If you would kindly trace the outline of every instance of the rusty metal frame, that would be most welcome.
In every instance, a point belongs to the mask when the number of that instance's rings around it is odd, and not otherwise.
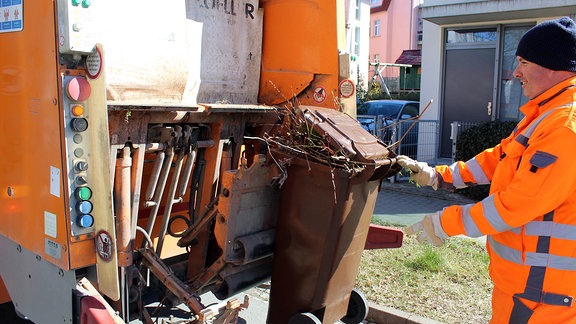
[[[218,105],[191,107],[139,107],[113,104],[108,106],[108,115],[110,136],[111,168],[117,172],[111,172],[118,221],[116,230],[119,234],[119,246],[124,256],[136,251],[134,244],[139,241],[138,232],[145,233],[139,253],[142,257],[140,262],[148,269],[175,295],[185,301],[192,311],[201,316],[202,311],[210,313],[197,299],[197,292],[214,283],[214,279],[227,264],[222,260],[207,265],[207,251],[211,229],[209,225],[218,211],[209,212],[217,201],[223,143],[235,143],[228,150],[226,168],[237,168],[246,129],[253,126],[264,129],[278,120],[276,111],[273,107],[254,105]],[[174,212],[173,205],[187,200],[195,199],[195,213],[202,213],[196,221],[191,220],[188,233],[192,235],[195,244],[179,247],[165,241],[167,227]],[[163,254],[174,255],[174,249],[179,249],[181,254],[188,253],[188,264],[187,281],[194,283],[188,285],[178,278],[163,260]],[[196,139],[193,146],[182,149],[176,142],[175,138],[189,138],[191,127],[206,127],[206,137]],[[199,162],[196,158],[205,160],[204,170],[198,182],[197,195],[193,197],[186,196],[193,172]],[[173,139],[154,142],[149,139],[151,127],[170,127],[174,130]],[[122,291],[127,294],[134,275],[127,268],[122,271]],[[147,226],[138,225],[143,210],[149,210]],[[128,313],[128,301],[124,300],[122,306],[123,313]],[[153,241],[154,247],[144,248],[149,241]],[[150,163],[149,156],[155,156],[155,162]],[[227,317],[235,312],[228,309]],[[163,214],[158,215],[163,205]]]

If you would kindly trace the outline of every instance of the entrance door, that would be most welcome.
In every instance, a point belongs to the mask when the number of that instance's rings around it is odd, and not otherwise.
[[[446,50],[444,96],[444,104],[442,118],[440,158],[450,158],[452,153],[451,123],[455,121],[477,123],[491,120],[491,109],[493,101],[495,87],[494,83],[495,63],[495,48],[468,48],[464,49],[452,49]]]

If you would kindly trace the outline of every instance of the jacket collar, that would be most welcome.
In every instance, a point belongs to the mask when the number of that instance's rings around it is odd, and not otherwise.
[[[530,120],[548,110],[552,107],[575,101],[574,94],[576,87],[576,75],[557,84],[528,102],[520,108],[520,111],[526,115],[527,119]],[[554,102],[554,105],[550,104]],[[574,91],[567,91],[572,90]]]

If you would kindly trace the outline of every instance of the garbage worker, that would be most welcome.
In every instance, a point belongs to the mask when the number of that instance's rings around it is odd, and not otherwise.
[[[517,125],[511,135],[504,139],[495,147],[487,149],[468,161],[432,167],[404,156],[398,156],[398,163],[411,171],[411,179],[418,184],[451,190],[476,185],[490,184],[489,196],[479,202],[467,205],[451,206],[425,217],[405,230],[406,235],[417,234],[419,241],[426,240],[440,246],[448,237],[462,234],[471,237],[487,236],[487,248],[490,258],[489,272],[494,285],[492,297],[492,323],[576,323],[576,45],[576,25],[569,17],[542,22],[525,33],[519,42],[516,52],[517,65],[513,76],[519,79],[528,102],[520,108],[525,116]]]

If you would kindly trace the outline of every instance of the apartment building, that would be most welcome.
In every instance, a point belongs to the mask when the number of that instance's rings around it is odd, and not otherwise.
[[[357,84],[366,80],[369,73],[368,69],[369,45],[369,30],[370,26],[369,22],[370,16],[370,0],[345,0],[345,25],[346,51],[350,56],[350,67],[349,65],[350,79]]]
[[[411,56],[420,55],[419,49],[421,48],[422,34],[421,0],[370,0],[370,21],[369,42],[370,52],[369,57],[370,65],[369,72],[371,78],[375,76],[377,81],[382,82],[392,91],[396,92],[403,87],[399,82],[401,74],[405,76],[406,71],[411,72],[417,72],[403,69],[402,65],[411,65],[409,64],[396,64],[406,50]]]
[[[520,83],[512,76],[517,63],[515,55],[516,45],[523,34],[539,22],[563,16],[569,16],[573,18],[576,14],[576,0],[424,0],[422,7],[423,29],[422,46],[421,107],[434,100],[421,119],[439,121],[440,133],[438,139],[420,135],[419,145],[436,145],[438,149],[438,157],[419,156],[420,160],[434,160],[434,158],[450,158],[452,153],[451,124],[456,121],[474,123],[495,120],[510,120],[517,121],[522,118],[519,108],[527,100],[523,95]]]

